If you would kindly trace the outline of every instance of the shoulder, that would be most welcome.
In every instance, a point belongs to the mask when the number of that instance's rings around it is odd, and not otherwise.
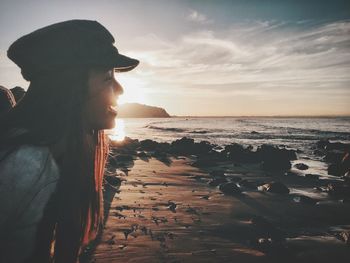
[[[1,208],[9,211],[14,209],[16,205],[23,203],[23,200],[30,200],[30,197],[35,195],[47,186],[49,185],[55,187],[59,177],[59,170],[54,159],[51,154],[49,148],[40,146],[34,146],[24,145],[12,151],[4,157],[5,153],[4,152],[0,153],[0,199],[4,200],[0,202],[0,206]]]
[[[22,184],[29,183],[34,180],[39,179],[38,177],[45,175],[49,177],[53,180],[57,180],[59,172],[55,161],[48,147],[42,146],[36,146],[24,145],[8,153],[2,152],[0,154],[0,163],[1,179],[5,179],[7,175],[11,175],[11,181],[21,179]]]
[[[0,262],[3,255],[8,256],[10,258],[22,259],[29,256],[35,243],[37,230],[39,223],[43,217],[45,209],[55,192],[59,175],[59,170],[53,157],[48,147],[34,146],[24,145],[10,152],[0,151],[0,233],[3,235],[0,238],[0,244],[3,240],[7,240],[0,248]],[[24,248],[21,254],[15,254],[19,246]]]

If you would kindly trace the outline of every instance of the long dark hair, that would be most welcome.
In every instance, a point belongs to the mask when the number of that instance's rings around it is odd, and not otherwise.
[[[33,257],[39,262],[76,262],[81,248],[96,236],[101,223],[103,214],[102,185],[103,170],[107,155],[108,147],[102,131],[89,130],[84,122],[85,104],[88,94],[88,68],[69,68],[56,72],[48,72],[32,80],[25,96],[13,109],[0,120],[0,148],[13,150],[24,144],[48,146],[60,170],[60,176],[55,195],[49,203],[39,228],[36,247]]]

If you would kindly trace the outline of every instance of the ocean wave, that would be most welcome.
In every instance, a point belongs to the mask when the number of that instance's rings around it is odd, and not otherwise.
[[[285,126],[270,124],[254,122],[250,123],[255,125],[251,128],[258,128],[257,130],[259,130],[259,128],[258,127],[262,128],[263,130],[267,130],[269,131],[274,130],[285,131],[288,133],[294,133],[303,134],[307,133],[314,134],[331,134],[337,136],[349,136],[350,138],[350,132],[341,131],[337,131],[324,129],[306,128],[296,127]]]
[[[209,120],[205,119],[205,123],[202,119],[198,120],[189,121],[185,124],[182,119],[170,122],[166,121],[153,121],[143,128],[154,130],[157,136],[174,137],[191,137],[197,140],[215,140],[226,141],[237,140],[267,141],[271,140],[276,142],[280,140],[292,143],[298,142],[310,142],[324,139],[328,139],[332,141],[350,141],[350,132],[348,132],[346,120],[341,122],[337,119],[332,122],[322,122],[314,124],[310,124],[308,119],[289,119],[279,123],[279,119],[248,119],[241,118],[237,119],[217,119]]]
[[[181,128],[167,127],[162,127],[150,125],[148,125],[144,127],[150,129],[159,130],[173,132],[186,132],[186,130]]]
[[[205,134],[210,133],[206,130],[192,130],[194,131],[190,131],[190,133],[197,134]]]
[[[350,135],[339,136],[339,134],[321,134],[317,135],[313,134],[277,134],[257,133],[259,134],[251,133],[236,133],[238,132],[230,133],[212,133],[208,132],[202,134],[207,139],[213,138],[232,139],[265,140],[289,140],[296,141],[294,140],[305,141],[315,141],[323,139],[335,140],[339,140],[350,141]],[[202,137],[201,133],[191,134],[189,132],[188,136],[194,136],[198,138]]]

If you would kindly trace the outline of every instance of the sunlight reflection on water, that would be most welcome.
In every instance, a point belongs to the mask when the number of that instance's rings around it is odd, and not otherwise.
[[[125,137],[125,124],[123,119],[116,119],[116,124],[114,128],[109,132],[109,138],[114,141],[123,141]]]

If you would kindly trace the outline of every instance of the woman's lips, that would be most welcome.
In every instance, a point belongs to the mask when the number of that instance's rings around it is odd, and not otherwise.
[[[117,115],[117,106],[112,106],[112,105],[108,107],[108,112],[113,113],[111,114]]]

